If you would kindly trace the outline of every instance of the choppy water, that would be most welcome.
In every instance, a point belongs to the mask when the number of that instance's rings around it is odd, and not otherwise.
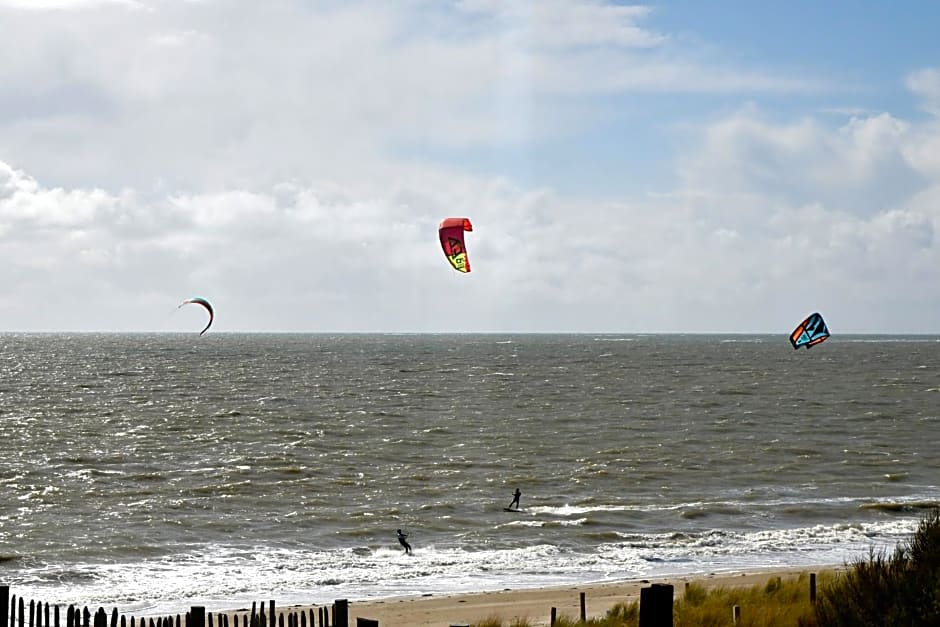
[[[836,337],[810,351],[792,351],[785,336],[430,335],[48,335],[0,334],[0,580],[21,596],[54,602],[117,606],[132,613],[178,611],[198,602],[216,610],[260,599],[307,603],[402,594],[492,589],[776,566],[837,564],[908,538],[928,506],[940,502],[940,338]],[[394,536],[400,526],[410,531],[415,554],[404,557]],[[522,490],[522,513],[504,513],[516,486]]]

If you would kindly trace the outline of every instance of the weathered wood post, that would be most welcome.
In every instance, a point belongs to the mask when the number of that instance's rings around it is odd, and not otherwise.
[[[586,622],[586,597],[584,592],[580,592],[580,619],[582,623]]]
[[[276,619],[275,604],[275,600],[271,599],[273,600],[269,600],[269,627],[276,627]]]
[[[333,617],[333,627],[348,627],[348,599],[339,599],[334,602]]]
[[[810,578],[809,582],[810,590],[810,600],[811,604],[815,604],[816,600],[817,593],[816,578],[816,573],[810,573]]]
[[[370,619],[359,617],[357,617],[357,621],[356,623],[357,627],[379,627],[379,623],[378,620]]]
[[[204,606],[191,606],[186,627],[205,627],[206,623],[206,612]]]
[[[673,627],[673,601],[674,587],[669,584],[653,584],[649,587],[642,588],[640,598],[639,627]]]
[[[732,621],[734,625],[739,624],[741,616],[741,611],[740,606],[734,605],[732,609]]]
[[[551,607],[550,616],[550,627],[554,627],[556,623],[557,617],[557,608],[555,607]]]
[[[13,627],[9,624],[10,610],[10,604],[9,585],[2,585],[0,588],[0,627]]]

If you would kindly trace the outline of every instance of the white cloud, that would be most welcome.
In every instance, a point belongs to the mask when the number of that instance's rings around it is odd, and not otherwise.
[[[908,88],[922,99],[924,109],[935,115],[940,116],[940,69],[934,68],[925,68],[910,74],[905,81]]]
[[[696,212],[705,233],[717,235],[734,230],[748,234],[738,242],[719,244],[702,257],[723,276],[716,289],[737,306],[748,302],[766,318],[798,314],[800,309],[828,308],[856,331],[936,331],[929,312],[940,305],[936,287],[940,282],[940,210],[936,202],[940,172],[926,147],[940,142],[940,129],[933,124],[904,121],[886,113],[857,117],[836,128],[811,118],[782,122],[770,121],[753,106],[712,123],[702,130],[700,143],[690,146],[681,168],[684,191],[674,198]],[[886,328],[890,320],[905,320],[904,328]]]
[[[701,191],[718,190],[740,194],[763,194],[792,205],[822,202],[827,206],[847,212],[868,214],[892,208],[891,203],[903,198],[906,191],[923,185],[921,168],[907,156],[923,134],[912,132],[910,123],[897,119],[886,113],[853,119],[839,128],[830,128],[812,117],[779,124],[763,118],[758,111],[750,108],[716,122],[705,131],[703,150],[685,158],[681,170],[687,187]]]
[[[916,301],[922,308],[905,312],[901,332],[933,329],[924,307],[940,304],[929,296],[940,279],[940,183],[905,191],[880,208],[854,212],[820,201],[800,202],[791,194],[751,189],[733,151],[749,154],[757,172],[811,146],[852,146],[866,155],[829,150],[830,168],[855,171],[845,180],[872,187],[883,174],[865,164],[887,150],[876,137],[903,154],[905,139],[918,135],[919,128],[876,116],[835,129],[807,123],[758,125],[752,112],[740,119],[721,120],[703,134],[700,156],[686,164],[686,189],[637,203],[580,201],[543,190],[519,190],[506,182],[453,175],[416,179],[377,193],[362,189],[287,183],[261,191],[226,190],[145,198],[128,190],[116,195],[93,189],[49,189],[22,172],[0,166],[0,213],[7,228],[0,232],[0,259],[13,277],[0,303],[4,327],[186,331],[190,319],[167,313],[184,296],[210,297],[219,312],[218,330],[559,331],[765,331],[783,328],[810,310],[822,309],[840,332],[886,330],[885,294],[897,308]],[[476,225],[468,240],[474,272],[459,276],[445,264],[436,237],[437,223],[447,215],[469,215]],[[826,188],[814,176],[818,161],[797,161],[805,197],[825,196]],[[748,140],[715,145],[714,138],[731,129],[765,138],[761,151],[749,152]],[[709,178],[691,171],[695,164],[708,164]],[[40,317],[31,311],[37,299],[48,305]]]
[[[107,5],[121,5],[131,7],[142,7],[141,1],[133,0],[0,0],[0,9],[7,7],[15,9],[36,11],[57,10],[73,10],[99,7]]]
[[[584,46],[597,47],[612,44],[620,46],[645,48],[659,45],[667,40],[666,36],[653,33],[637,26],[637,22],[649,15],[651,8],[644,6],[627,6],[589,0],[576,3],[565,0],[543,0],[537,3],[521,2],[508,2],[497,0],[461,0],[456,4],[459,8],[472,14],[484,14],[499,20],[513,35],[525,38],[528,44],[538,46],[568,48],[574,46]]]
[[[650,9],[605,2],[550,1],[537,3],[389,3],[370,1],[317,4],[288,0],[241,2],[149,2],[144,13],[106,4],[77,18],[70,13],[51,13],[38,20],[28,12],[0,13],[6,35],[0,42],[0,58],[17,59],[17,64],[0,64],[0,155],[53,182],[78,186],[89,180],[109,189],[148,188],[158,180],[189,189],[276,184],[284,180],[396,180],[399,164],[425,152],[531,145],[547,138],[574,136],[602,120],[609,105],[592,103],[594,96],[641,92],[720,92],[804,89],[813,82],[697,62],[694,54],[642,24]]]
[[[677,189],[649,197],[589,200],[469,172],[453,158],[435,161],[435,151],[541,146],[540,140],[590,129],[599,106],[592,97],[630,92],[722,93],[807,89],[814,82],[702,63],[665,35],[643,27],[650,9],[603,2],[500,3],[476,0],[447,5],[422,0],[317,4],[276,0],[266,3],[148,3],[143,13],[103,4],[77,18],[72,14],[1,10],[0,57],[19,61],[0,65],[0,257],[8,276],[0,303],[0,328],[138,330],[186,330],[188,322],[174,307],[184,296],[205,295],[218,308],[217,330],[543,331],[785,331],[809,310],[822,309],[837,331],[885,330],[885,320],[901,320],[892,330],[935,330],[940,276],[940,133],[936,121],[908,120],[887,112],[857,112],[843,124],[810,116],[778,117],[753,104],[705,124],[682,151]],[[467,237],[474,273],[460,277],[445,264],[435,235],[438,222],[445,216],[470,216],[476,229]],[[908,87],[929,109],[937,98],[935,69],[908,76]]]

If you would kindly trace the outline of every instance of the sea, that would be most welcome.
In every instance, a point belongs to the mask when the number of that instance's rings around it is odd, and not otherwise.
[[[940,500],[940,336],[835,336],[810,350],[794,350],[785,335],[429,334],[208,334],[0,334],[0,581],[19,597],[52,603],[100,606],[143,616],[181,612],[196,604],[215,612],[269,599],[283,605],[725,573],[776,567],[813,568],[850,563],[903,545]],[[505,512],[517,487],[522,493],[519,512]],[[406,532],[414,553],[406,556],[395,535]]]

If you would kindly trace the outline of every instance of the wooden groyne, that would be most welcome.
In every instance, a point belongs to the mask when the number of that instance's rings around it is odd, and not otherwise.
[[[253,603],[251,609],[233,610],[215,614],[208,612],[201,606],[194,606],[184,614],[160,616],[137,616],[119,613],[117,608],[113,608],[109,614],[102,606],[93,611],[88,606],[78,607],[71,605],[64,607],[11,595],[9,586],[0,584],[0,627],[329,627],[346,626],[348,622],[348,602],[340,599],[328,606],[313,606],[303,609],[277,608],[273,599],[266,603]]]

